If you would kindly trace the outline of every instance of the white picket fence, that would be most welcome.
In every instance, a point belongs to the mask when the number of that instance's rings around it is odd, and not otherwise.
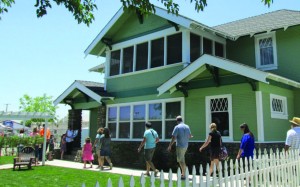
[[[176,178],[174,179],[171,169],[170,169],[167,181],[162,170],[160,174],[160,178],[155,178],[154,173],[151,174],[150,181],[150,186],[155,187],[155,180],[159,180],[159,187],[170,187],[175,186],[179,187],[183,186],[188,187],[241,187],[245,186],[258,187],[300,187],[300,160],[299,151],[290,151],[286,153],[277,149],[275,153],[271,149],[268,155],[265,149],[262,155],[260,148],[254,159],[249,162],[245,161],[245,168],[244,170],[242,160],[239,161],[235,160],[223,161],[223,169],[221,161],[219,164],[220,171],[218,177],[216,173],[216,168],[214,165],[214,172],[212,177],[208,176],[203,176],[203,168],[200,164],[199,172],[199,176],[196,175],[196,169],[193,165],[192,171],[192,175],[188,175],[190,171],[186,170],[186,180],[181,181],[181,176],[180,169],[178,169]],[[121,176],[117,184],[113,184],[110,178],[108,180],[107,187],[122,187],[126,186],[133,187],[137,186],[146,187],[146,180],[144,175],[142,174],[140,178],[140,184],[136,184],[132,175],[129,184],[124,184],[122,177]],[[101,187],[97,181],[94,187]],[[206,171],[209,171],[209,163],[206,166]],[[80,186],[85,187],[84,183]],[[249,163],[250,168],[247,167]]]

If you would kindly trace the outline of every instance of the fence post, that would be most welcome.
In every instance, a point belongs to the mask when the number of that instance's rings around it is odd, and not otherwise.
[[[110,178],[108,180],[107,187],[112,187],[112,182]]]
[[[204,186],[203,179],[203,169],[202,165],[200,165],[199,170],[199,175],[200,173],[199,180],[199,187],[203,187]]]
[[[155,187],[155,179],[154,172],[152,172],[150,178],[151,187]]]
[[[181,187],[181,172],[179,167],[178,166],[177,173],[177,187]]]
[[[96,181],[95,187],[100,187],[99,183],[100,182]]]
[[[196,170],[195,165],[193,165],[192,170],[192,187],[196,187],[197,183],[196,182]],[[201,175],[200,176],[201,178]]]
[[[130,187],[134,187],[135,185],[134,177],[131,175],[130,180]]]
[[[122,176],[119,178],[118,187],[124,187],[124,183],[122,177]]]
[[[169,168],[169,172],[168,177],[169,181],[168,184],[169,182],[168,186],[170,187],[173,187],[173,182],[172,178],[173,178],[172,170],[170,169]]]
[[[165,187],[164,178],[164,173],[162,169],[160,172],[160,187]]]
[[[146,183],[145,178],[143,173],[141,175],[140,182],[141,186],[144,187],[145,187],[145,181]]]
[[[209,164],[207,164],[206,169],[206,187],[210,187],[210,169]]]

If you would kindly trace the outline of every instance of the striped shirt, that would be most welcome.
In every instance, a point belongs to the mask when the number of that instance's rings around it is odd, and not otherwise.
[[[290,146],[291,149],[299,149],[300,151],[300,127],[295,127],[291,129],[287,132],[287,136],[285,144],[289,146]]]

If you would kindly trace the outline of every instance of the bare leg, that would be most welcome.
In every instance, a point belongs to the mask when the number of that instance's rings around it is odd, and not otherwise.
[[[84,168],[86,168],[86,161],[84,161]]]
[[[182,172],[182,176],[185,176],[186,165],[185,162],[179,162],[179,164],[181,168]]]
[[[64,152],[65,151],[61,151],[61,160],[63,160]]]

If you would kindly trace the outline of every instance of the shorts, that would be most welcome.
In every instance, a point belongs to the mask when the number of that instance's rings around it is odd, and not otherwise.
[[[185,163],[185,154],[187,150],[187,148],[176,147],[177,162]]]
[[[96,151],[95,151],[98,157],[100,157],[101,156],[100,151],[100,146],[99,148],[97,147],[96,146]]]
[[[152,149],[144,149],[144,157],[146,161],[152,161],[152,159],[154,154],[155,148],[150,148]]]
[[[111,155],[110,150],[101,149],[100,152],[101,157],[106,156],[110,157],[110,153]]]

